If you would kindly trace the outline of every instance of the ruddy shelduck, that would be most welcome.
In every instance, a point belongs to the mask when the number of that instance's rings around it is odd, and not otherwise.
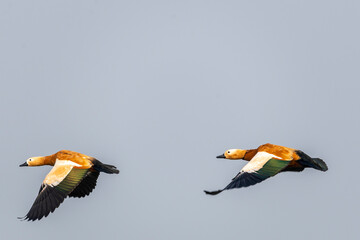
[[[327,171],[328,168],[325,162],[319,158],[312,158],[300,150],[271,144],[267,143],[258,147],[257,149],[244,150],[240,149],[230,149],[216,158],[222,158],[234,160],[241,159],[249,161],[224,189],[215,191],[205,191],[206,194],[216,195],[225,190],[246,187],[259,183],[270,177],[275,176],[278,172],[291,171],[299,172],[307,168],[313,168],[322,171]]]
[[[49,165],[54,166],[46,177],[41,186],[37,197],[31,208],[25,217],[21,218],[30,221],[39,220],[44,217],[46,217],[58,207],[64,200],[68,196],[81,198],[90,194],[95,187],[100,172],[104,172],[110,174],[117,174],[120,172],[112,165],[104,164],[95,158],[79,153],[67,150],[62,150],[52,155],[28,158],[25,163],[20,165],[20,167],[27,166],[36,166]]]

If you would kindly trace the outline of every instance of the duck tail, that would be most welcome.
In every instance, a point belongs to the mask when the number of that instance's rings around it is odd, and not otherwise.
[[[101,162],[98,160],[93,160],[93,164],[94,164],[93,168],[98,171],[103,172],[110,174],[119,174],[120,171],[114,166],[113,165],[105,164]]]
[[[327,165],[326,164],[322,159],[318,158],[312,158],[313,164],[315,169],[323,171],[327,171],[328,169]]]
[[[327,171],[328,169],[327,165],[326,164],[322,159],[318,158],[312,158],[300,150],[296,151],[296,152],[301,159],[300,158],[299,163],[307,167],[309,167],[322,171]]]

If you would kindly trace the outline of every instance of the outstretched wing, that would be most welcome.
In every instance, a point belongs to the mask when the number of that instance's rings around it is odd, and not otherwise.
[[[232,180],[224,189],[216,191],[205,191],[206,195],[207,194],[215,195],[225,190],[237,188],[247,187],[258,183],[264,181],[264,180],[277,174],[289,164],[291,160],[285,160],[278,157],[272,154],[264,152],[258,152],[249,163],[244,166],[243,168]]]
[[[39,220],[43,217],[47,217],[49,213],[54,211],[64,200],[79,184],[86,175],[89,169],[82,169],[74,167],[74,165],[66,163],[58,160],[57,162],[47,176],[41,186],[39,193],[27,215],[22,219],[30,221]]]
[[[96,186],[97,180],[100,173],[99,171],[93,170],[89,170],[86,175],[79,185],[69,194],[69,197],[76,197],[81,198],[86,196],[90,194]]]

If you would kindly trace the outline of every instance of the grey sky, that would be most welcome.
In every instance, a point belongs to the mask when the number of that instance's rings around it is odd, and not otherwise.
[[[357,170],[360,166],[358,158],[359,124],[360,4],[356,1],[119,1],[4,1],[0,1],[0,105],[2,114],[0,146],[2,154],[0,235],[1,239],[62,239],[67,236],[84,239],[113,239],[114,234],[120,239],[290,239],[358,239],[359,193]],[[32,223],[18,221],[16,217],[26,215],[50,167],[18,168],[28,157],[51,154],[62,149],[74,150],[93,156],[106,163],[116,165],[122,172],[118,175],[100,174],[97,189],[86,199],[68,199],[46,219]],[[309,155],[324,158],[330,169],[325,173],[310,169],[300,173],[283,173],[251,188],[227,191],[217,196],[206,196],[202,190],[215,190],[225,186],[246,162],[215,159],[228,148],[253,148],[267,142],[301,149]]]

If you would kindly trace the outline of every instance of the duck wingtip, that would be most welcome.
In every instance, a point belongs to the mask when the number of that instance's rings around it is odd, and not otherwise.
[[[205,194],[210,195],[216,195],[222,192],[224,190],[210,191],[204,190]]]
[[[26,220],[26,216],[22,216],[24,217],[17,217],[17,219],[21,221],[25,221]]]

